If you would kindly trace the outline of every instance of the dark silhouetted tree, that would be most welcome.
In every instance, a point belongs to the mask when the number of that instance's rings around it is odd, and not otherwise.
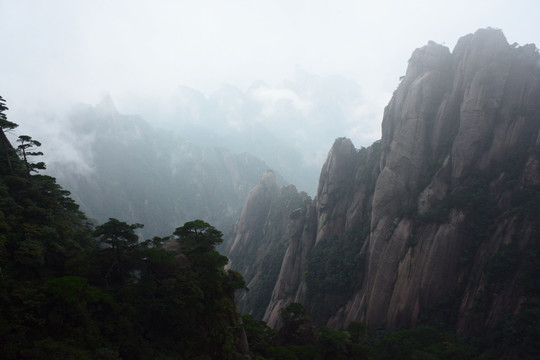
[[[31,172],[37,172],[37,170],[45,170],[45,162],[30,163],[28,157],[33,156],[40,156],[44,153],[40,151],[35,151],[42,144],[38,141],[33,139],[27,135],[20,135],[17,140],[20,144],[17,148],[19,155],[23,161],[25,165],[27,172],[28,176],[30,176]]]
[[[137,248],[139,238],[135,231],[135,230],[143,227],[143,224],[128,224],[113,218],[109,218],[109,221],[97,227],[93,233],[94,236],[103,244],[109,245],[111,248],[105,248],[104,251],[112,251],[114,258],[111,262],[110,266],[106,273],[105,278],[107,284],[112,275],[114,277],[118,280],[122,280],[126,274],[124,272],[129,270],[124,265],[129,259],[129,253]]]
[[[222,238],[223,234],[218,230],[209,224],[201,220],[195,220],[190,222],[185,223],[184,226],[177,228],[174,233],[178,238],[180,252],[187,255],[194,252],[205,252],[214,250],[215,245],[220,244],[223,240]]]

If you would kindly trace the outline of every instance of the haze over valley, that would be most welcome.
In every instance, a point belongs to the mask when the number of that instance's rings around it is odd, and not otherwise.
[[[526,1],[509,4],[464,0],[442,5],[420,0],[399,5],[387,0],[373,4],[351,1],[339,1],[332,6],[321,1],[270,2],[266,3],[203,1],[193,4],[159,1],[155,4],[127,1],[79,1],[68,5],[61,2],[45,5],[35,1],[8,1],[0,2],[0,38],[8,51],[0,60],[1,95],[10,103],[10,118],[21,126],[17,131],[29,133],[41,141],[50,172],[54,173],[55,162],[71,162],[72,169],[84,171],[93,168],[88,149],[91,134],[83,138],[70,134],[69,118],[79,103],[94,106],[109,95],[120,114],[140,116],[153,127],[164,129],[196,144],[225,147],[235,153],[247,152],[261,159],[299,189],[315,196],[319,171],[334,140],[342,136],[350,138],[357,147],[367,147],[381,137],[380,126],[384,108],[405,70],[410,51],[432,40],[452,48],[460,36],[488,26],[502,28],[511,43],[539,43],[534,15],[534,2]]]

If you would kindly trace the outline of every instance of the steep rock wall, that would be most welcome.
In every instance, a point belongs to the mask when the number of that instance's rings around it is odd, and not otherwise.
[[[385,110],[382,126],[382,139],[367,149],[356,150],[348,139],[337,139],[322,170],[317,197],[281,229],[289,234],[289,243],[264,319],[274,326],[279,325],[279,309],[292,301],[304,303],[316,322],[340,327],[357,320],[366,322],[371,328],[413,326],[425,321],[442,321],[454,326],[462,333],[472,333],[493,326],[508,315],[518,313],[538,294],[538,287],[533,279],[538,270],[532,254],[538,254],[540,217],[539,202],[540,57],[534,45],[510,46],[500,30],[484,29],[460,39],[452,53],[445,47],[431,42],[413,53],[406,73]]]
[[[259,318],[264,314],[264,309],[267,307],[278,276],[280,267],[290,240],[293,235],[287,228],[289,221],[295,216],[290,214],[294,211],[297,215],[304,210],[311,200],[307,194],[303,192],[298,193],[297,189],[292,185],[279,188],[276,182],[275,174],[271,171],[267,171],[261,178],[259,184],[250,191],[245,205],[240,217],[235,226],[233,240],[228,254],[230,261],[228,267],[241,272],[250,291],[242,293],[238,298],[239,309],[245,313],[250,313]]]
[[[324,321],[336,307],[336,304],[343,304],[348,296],[340,289],[335,288],[310,290],[309,283],[318,282],[317,277],[306,281],[306,272],[310,267],[314,270],[323,264],[308,261],[309,257],[313,257],[315,245],[331,252],[338,258],[342,255],[328,249],[328,242],[333,239],[366,237],[369,232],[370,215],[373,187],[378,171],[379,144],[375,144],[369,149],[356,150],[349,139],[341,138],[336,140],[322,169],[317,196],[305,210],[294,215],[287,228],[291,240],[283,261],[277,282],[264,318],[272,326],[278,326],[280,321],[279,310],[291,302],[300,302],[305,304],[316,321]],[[329,271],[339,272],[338,268],[329,268]],[[352,289],[352,284],[343,284]]]

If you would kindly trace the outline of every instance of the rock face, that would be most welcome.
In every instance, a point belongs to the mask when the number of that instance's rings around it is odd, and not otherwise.
[[[311,200],[306,193],[299,193],[293,185],[285,186],[280,189],[277,185],[275,175],[272,171],[268,171],[262,176],[258,185],[253,188],[249,194],[245,205],[234,231],[235,235],[232,241],[228,255],[230,262],[228,266],[242,273],[250,291],[241,295],[238,300],[240,311],[249,312],[260,318],[264,314],[264,310],[268,304],[279,273],[283,257],[291,236],[287,224],[292,218],[301,216],[306,206]]]
[[[358,151],[348,139],[337,139],[322,170],[317,195],[313,201],[291,214],[290,220],[280,228],[288,243],[264,318],[273,326],[279,326],[279,309],[291,302],[302,302],[316,322],[336,327],[345,326],[352,321],[364,321],[372,328],[411,327],[423,322],[444,322],[453,326],[462,334],[479,332],[530,306],[531,299],[538,296],[540,288],[536,279],[539,270],[534,259],[540,252],[540,57],[534,45],[510,46],[500,30],[482,29],[459,40],[453,52],[433,42],[413,52],[406,74],[385,110],[382,126],[382,140]],[[253,227],[244,224],[244,229],[237,228],[237,240]]]

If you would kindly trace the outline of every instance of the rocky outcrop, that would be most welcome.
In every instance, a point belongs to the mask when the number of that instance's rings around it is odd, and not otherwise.
[[[310,291],[310,286],[305,277],[307,269],[319,266],[319,264],[309,264],[309,258],[317,244],[326,249],[327,239],[351,238],[350,234],[354,234],[353,238],[365,236],[369,233],[371,207],[373,188],[378,171],[378,161],[381,145],[377,143],[368,149],[356,150],[349,139],[341,138],[336,140],[322,169],[317,197],[301,212],[291,214],[291,219],[287,226],[290,242],[284,257],[277,282],[269,305],[263,318],[272,326],[278,326],[280,321],[279,310],[292,302],[300,302],[305,304],[314,320],[320,321],[329,316],[329,309],[334,308],[336,303],[344,303],[346,296],[332,288],[327,291],[317,292]]]
[[[316,322],[341,328],[352,321],[363,321],[373,328],[385,327],[390,329],[413,326],[426,321],[444,322],[456,327],[460,333],[472,333],[493,326],[510,314],[516,314],[528,306],[540,291],[533,275],[538,269],[532,254],[539,254],[540,154],[540,57],[534,45],[510,46],[500,30],[482,29],[459,40],[453,52],[432,42],[413,52],[406,74],[385,110],[382,126],[382,139],[366,149],[356,150],[348,139],[337,139],[322,170],[317,197],[301,211],[294,213],[282,231],[287,233],[289,241],[264,319],[274,326],[278,325],[280,308],[291,302],[302,302]]]
[[[247,198],[246,203],[239,219],[235,226],[234,236],[228,254],[230,261],[228,267],[241,272],[250,291],[239,295],[238,302],[240,310],[245,313],[251,313],[260,318],[268,304],[273,289],[276,282],[283,257],[292,235],[287,227],[288,222],[295,217],[301,217],[307,204],[312,200],[303,192],[299,193],[292,184],[281,188],[277,184],[274,172],[268,171],[261,178],[259,184],[252,189]]]

